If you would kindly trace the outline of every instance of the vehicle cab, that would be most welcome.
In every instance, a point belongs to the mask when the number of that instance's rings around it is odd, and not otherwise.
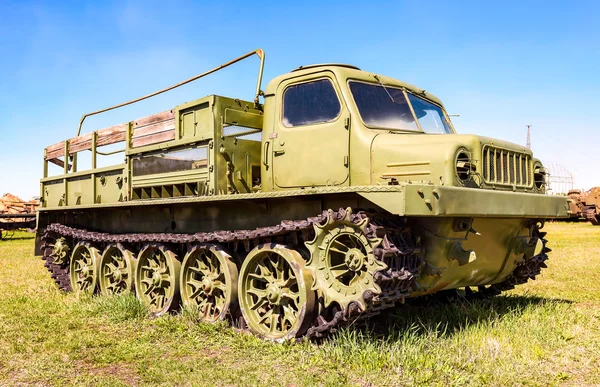
[[[267,86],[264,97],[263,145],[263,190],[277,190],[295,188],[329,186],[391,185],[407,181],[437,184],[542,193],[545,187],[544,170],[540,162],[534,159],[531,151],[519,145],[479,136],[457,134],[440,100],[429,92],[398,80],[361,70],[354,66],[338,64],[326,64],[302,67],[273,79]]]

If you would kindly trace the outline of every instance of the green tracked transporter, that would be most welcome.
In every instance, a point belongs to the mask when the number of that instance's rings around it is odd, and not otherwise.
[[[132,290],[155,316],[186,306],[205,321],[227,320],[268,340],[283,340],[295,337],[319,337],[346,323],[382,313],[408,298],[464,289],[466,295],[493,295],[535,277],[545,265],[548,249],[542,228],[545,220],[568,216],[567,197],[545,195],[545,169],[526,147],[486,137],[456,134],[440,100],[426,91],[403,82],[346,65],[333,64],[305,66],[271,80],[263,93],[261,86],[264,52],[256,50],[214,69],[147,96],[83,116],[76,137],[45,148],[36,248],[60,288],[77,292],[114,294]],[[255,101],[248,101],[212,95],[139,120],[81,135],[81,127],[86,117],[150,97],[202,77],[255,54],[261,59]],[[97,158],[120,151],[124,154],[123,164],[99,168]],[[91,155],[91,169],[79,171],[77,160]],[[60,166],[60,174],[49,176],[50,164]],[[104,146],[120,143],[118,151],[101,151]]]

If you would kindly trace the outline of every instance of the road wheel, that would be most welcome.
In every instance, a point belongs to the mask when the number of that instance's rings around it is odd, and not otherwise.
[[[186,255],[182,264],[180,283],[182,302],[185,306],[196,309],[201,320],[209,322],[214,322],[225,319],[230,312],[236,313],[238,302],[237,298],[238,276],[238,270],[230,255],[220,246],[211,244],[193,246]]]
[[[181,265],[176,254],[165,246],[160,244],[149,244],[144,246],[138,255],[138,259],[135,278],[135,286],[137,297],[146,305],[153,316],[159,316],[168,312],[178,307],[179,303],[179,277]]]
[[[248,254],[240,270],[239,289],[240,306],[244,318],[249,328],[256,334],[264,338],[277,341],[289,339],[302,335],[310,324],[315,304],[315,294],[311,289],[312,277],[309,271],[305,268],[305,261],[298,252],[282,245],[259,245]]]
[[[134,289],[135,266],[136,262],[132,252],[120,244],[112,244],[105,249],[100,260],[99,279],[99,286],[102,294],[110,295],[123,293],[125,291]]]
[[[76,293],[81,293],[92,294],[96,291],[98,280],[98,273],[99,253],[97,249],[86,242],[78,242],[75,246],[71,255],[70,262],[70,274],[71,286]]]

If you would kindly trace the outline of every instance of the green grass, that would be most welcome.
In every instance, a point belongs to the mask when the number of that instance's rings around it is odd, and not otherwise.
[[[378,386],[383,385],[599,385],[600,380],[600,228],[587,223],[577,224],[554,223],[546,226],[552,251],[549,266],[538,279],[492,300],[435,307],[400,307],[374,322],[368,330],[347,329],[319,345],[312,343],[273,344],[236,331],[223,324],[198,324],[190,313],[151,319],[133,296],[77,298],[57,290],[40,260],[32,255],[33,239],[26,233],[15,234],[15,239],[0,242],[0,385],[281,385],[285,386],[336,385]]]

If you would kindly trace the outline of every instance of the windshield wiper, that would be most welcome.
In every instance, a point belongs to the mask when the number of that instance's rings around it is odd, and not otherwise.
[[[374,77],[378,82],[384,89],[390,98],[392,102],[395,102],[392,96],[389,92],[385,86],[381,81],[378,75],[374,75]]]

